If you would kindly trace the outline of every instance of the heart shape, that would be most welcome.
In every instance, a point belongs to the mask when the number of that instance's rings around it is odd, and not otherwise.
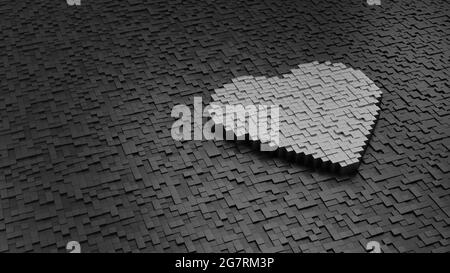
[[[289,73],[278,77],[263,77],[244,76],[233,79],[231,83],[225,84],[222,88],[216,89],[212,97],[214,103],[227,104],[257,105],[262,104],[279,105],[279,134],[278,151],[284,154],[293,155],[300,161],[312,162],[317,165],[344,173],[348,173],[357,169],[374,127],[380,111],[379,104],[382,92],[362,71],[347,67],[343,64],[327,62],[323,63],[313,62],[300,65]],[[213,120],[218,124],[222,121]]]

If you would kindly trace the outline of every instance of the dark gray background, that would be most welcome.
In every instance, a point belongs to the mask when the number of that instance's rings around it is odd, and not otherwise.
[[[384,252],[445,252],[449,251],[449,70],[449,5],[447,1],[382,1],[382,6],[368,6],[364,0],[342,1],[232,1],[124,1],[114,0],[82,1],[80,7],[70,7],[63,1],[0,1],[0,252],[57,251],[64,252],[67,241],[79,240],[83,252],[111,251],[176,252],[196,251],[285,252],[364,252],[367,241],[378,240]],[[288,72],[298,64],[317,60],[339,62],[361,70],[384,91],[380,118],[358,172],[348,177],[319,171],[253,150],[243,143],[202,141],[174,142],[170,135],[172,106],[183,103],[192,105],[193,96],[201,96],[207,104],[214,89],[241,75],[272,76]]]

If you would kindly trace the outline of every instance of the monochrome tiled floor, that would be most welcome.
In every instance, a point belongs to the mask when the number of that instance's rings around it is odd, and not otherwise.
[[[364,252],[367,241],[379,241],[384,252],[450,252],[449,237],[449,78],[448,23],[450,10],[448,1],[381,1],[381,5],[368,5],[366,0],[338,1],[279,1],[179,0],[161,1],[115,0],[81,1],[81,6],[68,6],[66,1],[23,1],[0,3],[0,179],[0,252],[66,252],[67,241],[79,241],[83,252]],[[316,61],[339,63],[364,73],[383,93],[379,118],[357,171],[353,174],[339,175],[252,149],[251,145],[229,141],[174,141],[170,135],[172,106],[184,103],[192,107],[193,96],[202,96],[204,105],[210,104],[213,91],[241,76],[274,77],[289,73],[295,66]]]

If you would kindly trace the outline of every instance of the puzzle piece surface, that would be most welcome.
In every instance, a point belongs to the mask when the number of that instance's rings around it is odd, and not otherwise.
[[[379,241],[382,252],[450,252],[450,200],[448,56],[448,27],[449,1],[383,1],[381,6],[369,6],[362,0],[335,1],[173,0],[162,1],[118,0],[82,1],[80,7],[69,6],[63,1],[3,1],[0,7],[0,165],[0,252],[67,252],[67,242],[78,241],[83,252],[365,252],[368,241]],[[175,119],[170,116],[174,105],[186,104],[193,110],[193,96],[202,96],[205,108],[214,92],[232,79],[248,75],[270,78],[288,73],[299,64],[328,60],[360,70],[383,91],[378,122],[356,173],[342,176],[327,172],[312,171],[305,166],[252,150],[250,146],[228,141],[174,141],[170,132]]]

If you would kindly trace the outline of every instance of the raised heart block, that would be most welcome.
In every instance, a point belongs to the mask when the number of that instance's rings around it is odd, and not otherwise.
[[[285,155],[298,161],[344,173],[355,171],[358,167],[374,127],[380,111],[379,105],[382,93],[380,89],[361,71],[350,68],[340,63],[323,63],[313,62],[300,65],[289,73],[281,76],[268,78],[263,76],[259,77],[247,76],[238,77],[231,82],[216,90],[212,96],[214,103],[227,104],[279,105],[279,129],[278,154]]]

